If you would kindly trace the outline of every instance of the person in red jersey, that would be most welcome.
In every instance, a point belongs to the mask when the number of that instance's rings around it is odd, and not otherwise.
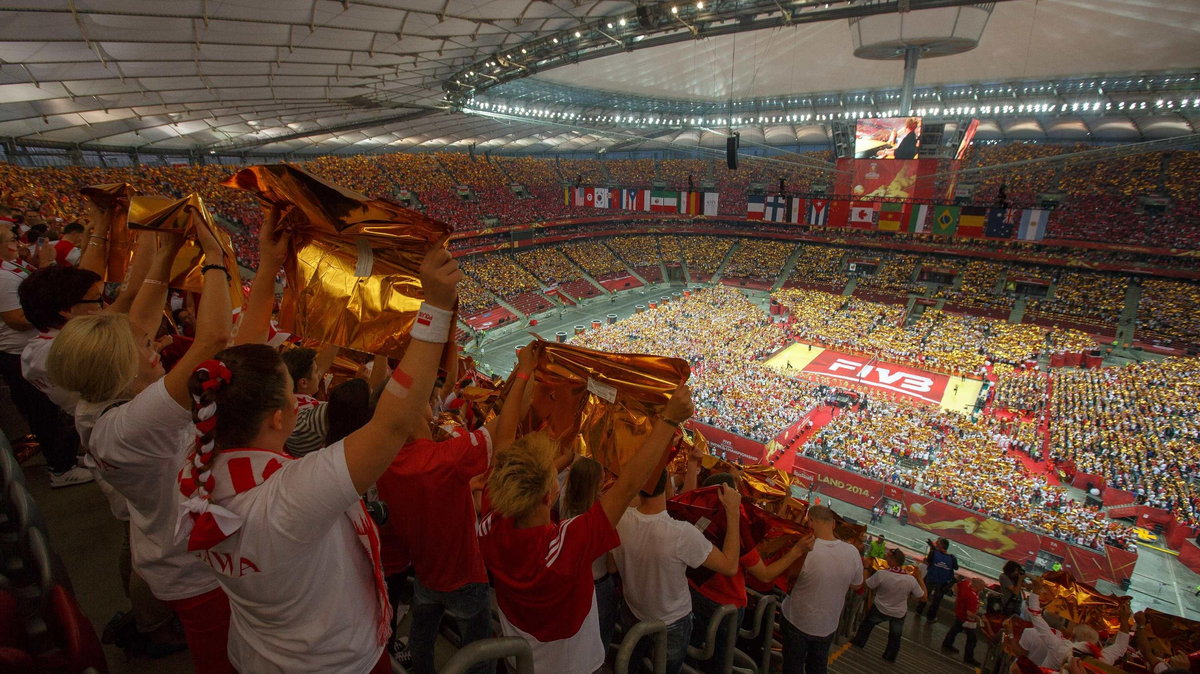
[[[383,547],[385,569],[389,566],[388,553],[398,554],[400,560],[411,560],[414,576],[414,592],[411,605],[412,621],[409,644],[415,674],[435,674],[434,648],[443,615],[448,613],[458,621],[462,645],[491,636],[491,593],[475,529],[476,513],[470,489],[471,478],[486,472],[495,447],[505,447],[512,443],[518,422],[524,412],[524,389],[534,364],[530,348],[519,351],[516,380],[499,415],[481,429],[468,432],[458,428],[451,438],[435,443],[428,423],[415,426],[412,439],[397,455],[377,484],[379,498],[388,505],[389,512],[394,514],[381,533],[385,539],[400,539]],[[478,674],[494,671],[494,663],[484,663],[469,670]]]
[[[663,456],[680,424],[692,415],[693,409],[689,388],[681,386],[671,397],[642,448],[624,465],[614,485],[584,514],[553,524],[549,508],[558,498],[553,462],[559,444],[545,433],[530,434],[496,453],[493,471],[486,485],[491,508],[477,524],[485,564],[492,574],[503,634],[523,637],[533,649],[535,671],[562,674],[590,674],[600,668],[604,660],[592,574],[593,560],[620,544],[615,527],[640,487],[660,468]]]
[[[966,632],[966,641],[964,655],[964,662],[971,666],[979,666],[979,662],[975,661],[974,654],[977,636],[978,616],[980,601],[978,592],[984,588],[984,583],[980,578],[960,580],[956,586],[956,608],[954,625],[947,633],[941,646],[943,651],[954,653],[958,652],[953,643],[960,632]]]

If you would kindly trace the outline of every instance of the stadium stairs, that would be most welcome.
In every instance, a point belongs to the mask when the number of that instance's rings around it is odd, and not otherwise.
[[[1118,318],[1118,329],[1116,337],[1116,344],[1127,346],[1131,345],[1135,336],[1138,310],[1142,292],[1141,284],[1129,282],[1126,288],[1126,295],[1124,301],[1124,306]]]
[[[1027,300],[1023,295],[1014,301],[1013,308],[1009,316],[1008,323],[1017,324],[1022,322],[1027,304]]]
[[[622,265],[627,272],[645,286],[649,285],[646,278],[645,278],[631,265],[627,262],[613,249],[609,246],[607,242],[602,242],[602,244]]]
[[[841,293],[843,297],[847,297],[851,296],[854,292],[857,286],[858,278],[856,277],[851,277],[848,281],[845,287]]]
[[[507,310],[515,316],[521,316],[522,314],[514,305],[510,303],[498,294],[488,292],[489,294],[495,301],[498,305]]]
[[[931,637],[933,633],[923,620],[910,615],[905,622],[904,636],[896,662],[890,663],[882,658],[887,638],[887,623],[880,623],[873,631],[864,649],[857,649],[848,642],[834,647],[829,670],[831,674],[888,674],[893,672],[908,674],[948,674],[977,672],[975,668],[968,666],[959,658],[943,654]],[[976,648],[977,657],[981,657],[984,650],[982,644]],[[956,645],[961,649],[966,639],[959,637]],[[945,631],[937,630],[936,634],[939,639]]]
[[[730,247],[726,255],[716,269],[709,282],[715,285],[720,282],[722,276],[725,268],[740,247],[741,241],[737,240]]]
[[[782,267],[776,281],[771,288],[772,292],[778,291],[789,278],[797,260],[803,251],[803,246],[796,246],[795,249]]]

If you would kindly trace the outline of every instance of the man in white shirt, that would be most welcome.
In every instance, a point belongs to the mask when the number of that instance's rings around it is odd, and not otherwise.
[[[637,507],[627,509],[616,527],[622,544],[612,552],[622,579],[626,604],[637,621],[660,620],[667,624],[667,674],[677,674],[682,668],[693,627],[691,596],[686,576],[687,569],[702,566],[727,576],[736,574],[740,555],[739,523],[740,519],[740,495],[734,490],[721,485],[720,499],[726,516],[726,529],[722,548],[718,549],[706,539],[700,529],[687,522],[671,518],[666,511],[665,487],[668,474],[663,470],[652,494],[641,490],[642,503]],[[631,662],[641,662],[642,653],[650,646],[643,642],[636,651]]]
[[[834,512],[826,506],[812,506],[808,512],[808,523],[815,535],[812,549],[804,559],[802,569],[782,607],[783,657],[783,674],[823,674],[827,672],[830,645],[839,622],[847,590],[860,588],[864,579],[861,557],[855,547],[835,537],[834,532],[836,522]]]
[[[867,587],[874,591],[873,604],[868,614],[864,617],[852,642],[855,647],[864,649],[874,627],[885,620],[889,623],[889,630],[887,644],[882,657],[889,662],[895,662],[899,651],[905,618],[908,610],[908,597],[924,599],[927,595],[924,585],[913,575],[904,571],[905,555],[900,549],[890,549],[885,558],[890,566],[887,570],[874,572],[866,581]]]

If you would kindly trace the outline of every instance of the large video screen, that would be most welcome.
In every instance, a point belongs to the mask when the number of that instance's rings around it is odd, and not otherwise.
[[[859,119],[856,126],[855,159],[915,159],[919,157],[919,150],[922,122],[921,117]]]

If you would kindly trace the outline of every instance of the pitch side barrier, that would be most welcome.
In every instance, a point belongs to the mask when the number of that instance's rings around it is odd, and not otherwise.
[[[939,499],[867,477],[806,456],[796,456],[792,470],[794,474],[813,480],[816,491],[829,497],[869,509],[886,499],[900,504],[902,514],[910,525],[923,529],[936,537],[944,537],[959,544],[1028,566],[1048,568],[1056,562],[1079,579],[1092,583],[1100,578],[1119,585],[1132,577],[1138,553],[1109,546],[1099,550],[1076,545],[1055,537],[1025,530],[1009,522],[958,506]]]

